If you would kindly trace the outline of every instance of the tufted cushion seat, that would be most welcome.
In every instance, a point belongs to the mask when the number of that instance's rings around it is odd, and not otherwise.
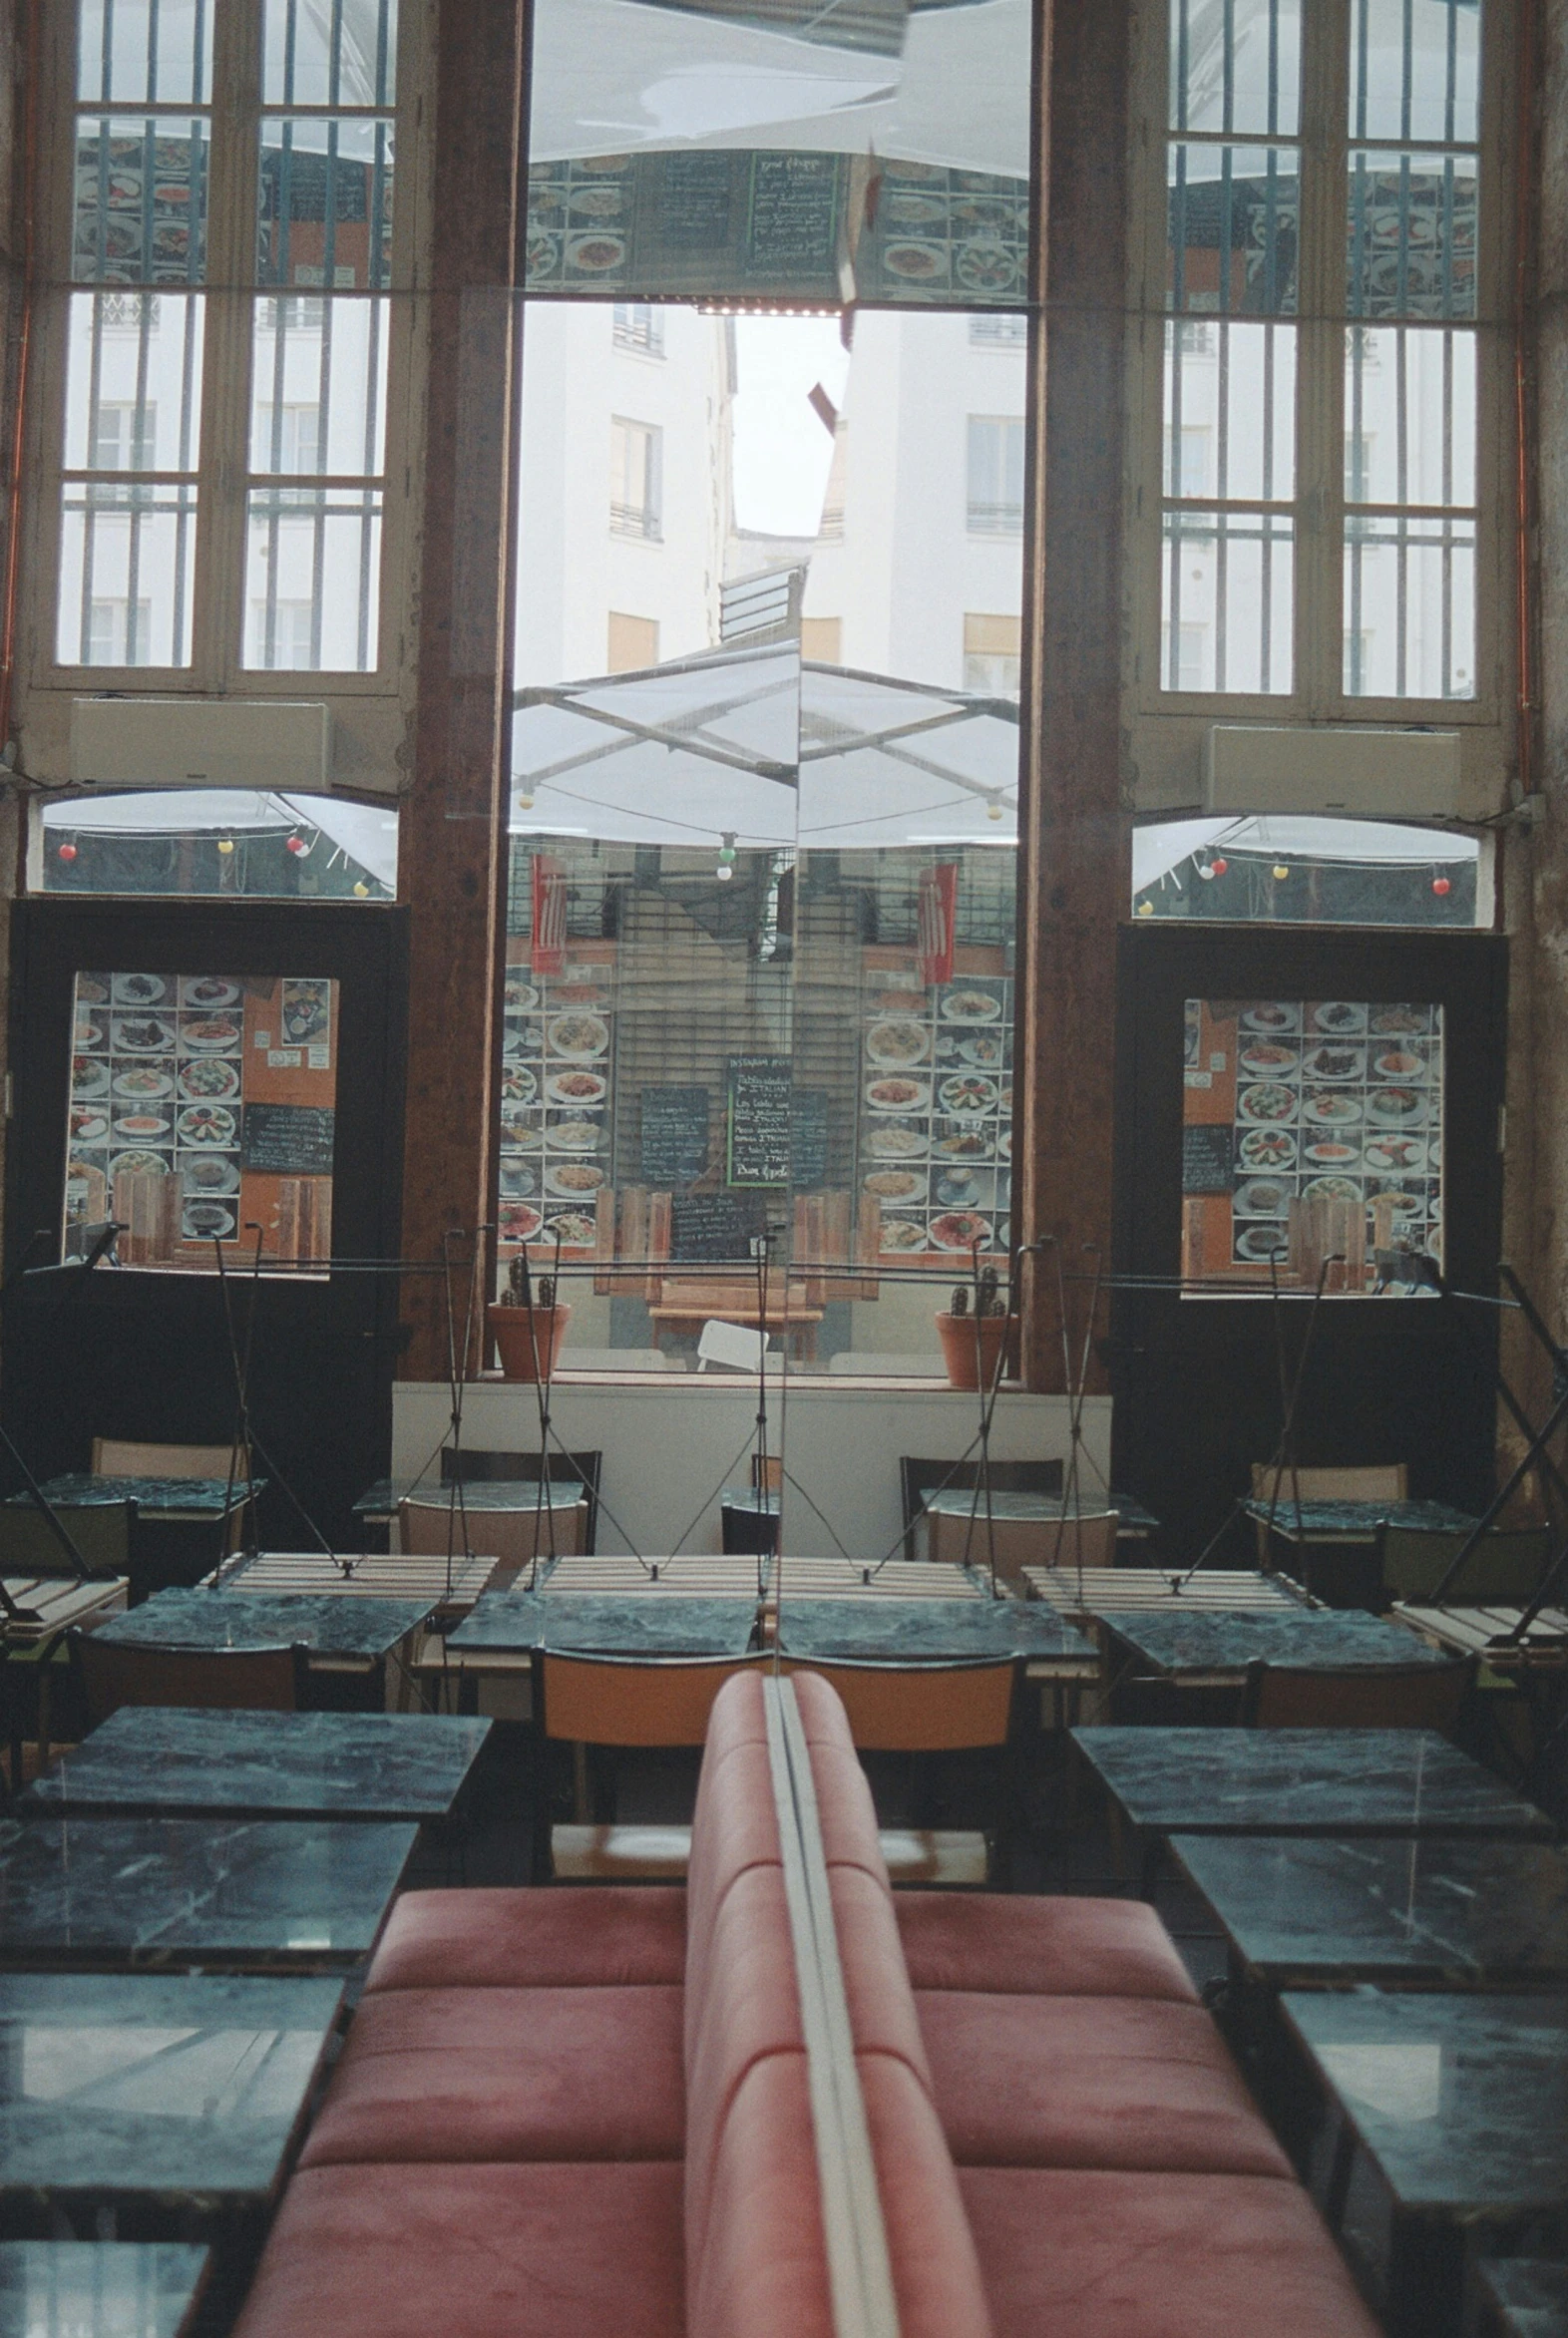
[[[395,1904],[366,1980],[366,1994],[409,1988],[681,1986],[685,1975],[686,1891],[680,1887],[619,1885],[587,1891],[505,1888],[439,1889],[404,1893]]]
[[[1105,1899],[900,1890],[894,1903],[910,1980],[916,1991],[946,1990],[1162,1999],[1195,2006],[1198,1996],[1181,1958],[1155,1911],[1143,1902]]]

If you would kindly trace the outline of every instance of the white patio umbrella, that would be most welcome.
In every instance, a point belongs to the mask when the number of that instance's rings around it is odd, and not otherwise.
[[[1371,866],[1415,867],[1476,861],[1479,850],[1477,839],[1450,831],[1364,820],[1318,818],[1304,815],[1213,816],[1135,827],[1132,843],[1134,895],[1179,869],[1194,853],[1249,853],[1277,858]]]
[[[396,890],[398,821],[395,807],[368,806],[342,799],[266,791],[189,789],[82,796],[44,807],[44,829],[79,836],[170,836],[285,832],[313,826],[390,891]]]

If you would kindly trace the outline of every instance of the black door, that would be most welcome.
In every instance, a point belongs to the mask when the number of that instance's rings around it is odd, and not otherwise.
[[[101,1266],[88,1275],[36,1276],[23,1270],[61,1260],[70,1111],[82,1081],[73,1075],[75,977],[92,970],[156,970],[192,977],[208,972],[261,987],[295,974],[290,997],[307,1010],[252,1039],[277,1042],[276,1061],[308,1060],[311,993],[323,976],[337,984],[333,1041],[337,1074],[332,1121],[272,1117],[267,1139],[286,1168],[281,1139],[314,1134],[331,1152],[330,1242],[322,1234],[312,1272],[245,1276],[250,1239],[236,1222],[225,1255],[239,1281],[228,1286],[241,1322],[254,1297],[251,1415],[277,1472],[261,1509],[262,1535],[273,1548],[309,1547],[316,1539],[282,1481],[334,1544],[356,1536],[350,1505],[387,1463],[398,1317],[398,1276],[364,1269],[398,1257],[406,986],[406,918],[399,909],[288,903],[30,899],[13,910],[12,1032],[13,1107],[7,1161],[4,1417],[37,1475],[87,1468],[94,1436],[181,1443],[225,1443],[236,1415],[235,1374],[217,1274]]]
[[[1202,1145],[1183,1149],[1188,1080],[1226,1077],[1224,1052],[1190,1062],[1198,1020],[1187,1001],[1217,1002],[1246,1046],[1251,1024],[1268,1025],[1260,1002],[1277,1002],[1288,1027],[1294,1002],[1345,1002],[1302,1007],[1298,1033],[1281,1033],[1299,1082],[1314,1059],[1342,1076],[1363,1047],[1361,1103],[1341,1106],[1349,1125],[1309,1123],[1306,1089],[1298,1103],[1297,1159],[1277,1145],[1304,1192],[1318,1163],[1307,1155],[1403,1157],[1387,1137],[1387,1099],[1371,1086],[1379,1059],[1398,1076],[1398,1048],[1430,1045],[1386,1034],[1380,1059],[1374,1026],[1413,1018],[1373,1014],[1357,1029],[1357,1002],[1418,1002],[1441,1011],[1440,1141],[1432,1139],[1429,1209],[1442,1211],[1443,1275],[1454,1288],[1495,1293],[1499,1247],[1507,943],[1491,935],[1211,927],[1124,930],[1119,972],[1116,1263],[1122,1280],[1150,1279],[1159,1287],[1117,1290],[1110,1323],[1117,1478],[1166,1520],[1170,1555],[1194,1557],[1248,1486],[1250,1465],[1273,1455],[1283,1428],[1279,1343],[1295,1367],[1313,1306],[1308,1298],[1181,1294],[1174,1286],[1192,1258],[1184,1227],[1184,1183],[1202,1182]],[[1454,1307],[1432,1298],[1327,1298],[1318,1309],[1299,1404],[1298,1461],[1323,1464],[1407,1463],[1410,1493],[1478,1509],[1493,1490],[1495,1317],[1483,1306]],[[1216,1556],[1218,1564],[1250,1564],[1251,1527],[1235,1526]],[[1235,1180],[1244,1178],[1242,1089],[1236,1085]],[[1246,1221],[1235,1221],[1242,1258],[1266,1255],[1267,1231],[1243,1250]]]

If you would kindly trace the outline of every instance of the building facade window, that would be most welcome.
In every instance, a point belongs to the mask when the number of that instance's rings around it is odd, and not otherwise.
[[[615,303],[612,309],[612,340],[615,347],[654,357],[662,357],[664,350],[664,319],[661,309],[650,303]]]
[[[967,691],[1017,698],[1020,687],[1021,661],[1021,618],[1016,614],[966,613],[964,617],[964,686]]]
[[[662,432],[655,426],[615,417],[610,422],[609,527],[614,535],[657,541],[662,537]]]
[[[967,508],[969,533],[979,535],[1020,536],[1023,528],[1024,426],[1021,417],[971,416],[968,420],[968,487]]]

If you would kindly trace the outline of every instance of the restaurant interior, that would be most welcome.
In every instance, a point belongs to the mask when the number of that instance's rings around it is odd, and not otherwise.
[[[0,2338],[1568,2338],[1568,0],[0,0]]]

